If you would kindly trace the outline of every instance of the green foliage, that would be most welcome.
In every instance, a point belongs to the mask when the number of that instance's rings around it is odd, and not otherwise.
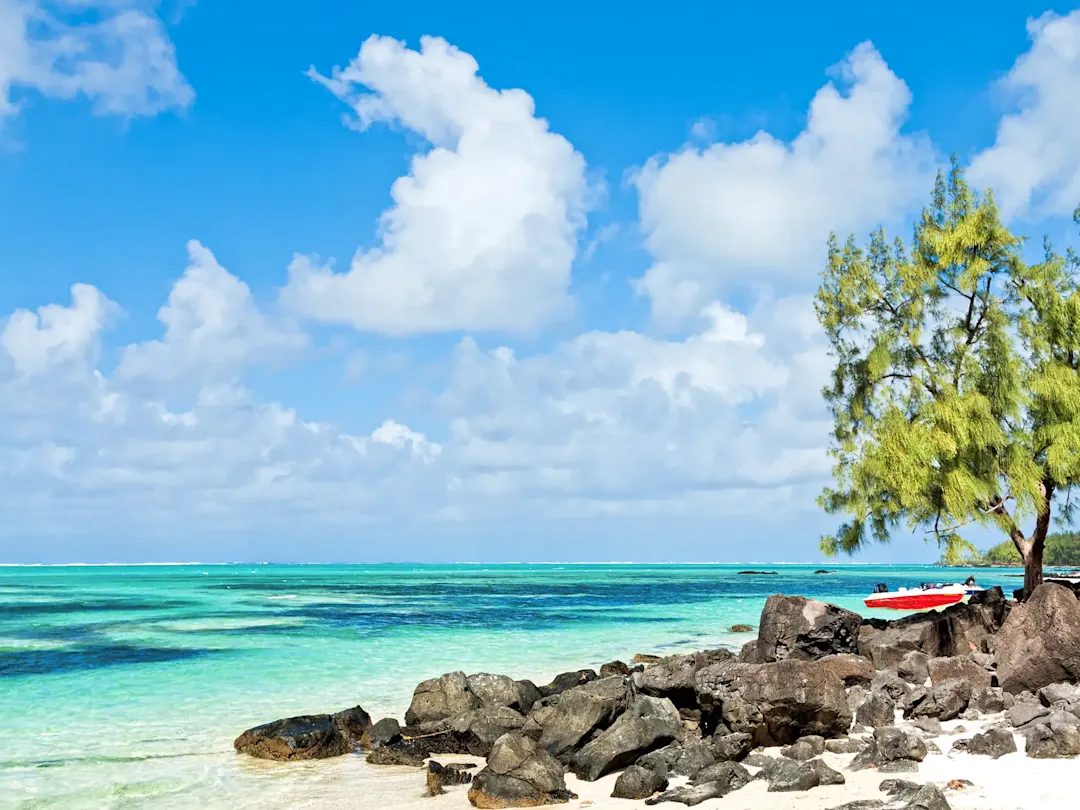
[[[1063,258],[1046,243],[1043,261],[1029,266],[1020,255],[1023,241],[1002,224],[992,195],[972,192],[955,160],[948,176],[940,175],[909,246],[899,239],[890,242],[882,229],[872,233],[866,248],[830,239],[827,264],[816,300],[816,313],[829,338],[836,365],[831,383],[823,392],[833,417],[834,486],[826,488],[818,501],[828,512],[848,516],[836,534],[822,539],[823,551],[852,553],[868,541],[886,542],[897,527],[921,530],[945,546],[945,555],[958,560],[975,550],[956,534],[961,525],[994,525],[1021,546],[1031,541],[1019,528],[1022,520],[1036,518],[1035,536],[1045,537],[1052,504],[1059,504],[1062,519],[1070,518],[1069,491],[1080,479],[1080,258],[1071,251]]]
[[[1070,532],[1051,534],[1046,538],[1044,564],[1053,567],[1065,567],[1080,566],[1080,533]],[[1018,565],[1021,561],[1019,553],[1012,541],[1007,541],[990,549],[978,557],[978,563],[989,565]]]

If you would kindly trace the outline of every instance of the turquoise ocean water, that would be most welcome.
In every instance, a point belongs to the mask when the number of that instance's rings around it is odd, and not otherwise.
[[[285,808],[297,806],[296,796],[312,797],[341,774],[341,763],[264,764],[235,756],[230,742],[244,728],[291,714],[337,711],[360,703],[375,716],[402,716],[417,682],[453,670],[499,672],[544,682],[558,672],[631,657],[638,652],[663,654],[728,645],[738,648],[753,635],[730,632],[732,624],[756,625],[765,598],[772,593],[804,594],[867,613],[860,600],[880,581],[895,586],[966,578],[969,572],[917,566],[838,566],[831,574],[814,574],[819,566],[753,565],[777,575],[739,575],[746,565],[521,565],[220,565],[216,566],[0,567],[0,808]],[[972,571],[983,585],[1003,584],[1008,593],[1022,582],[1011,571]]]

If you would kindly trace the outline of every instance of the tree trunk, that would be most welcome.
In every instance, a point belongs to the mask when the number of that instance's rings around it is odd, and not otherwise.
[[[1043,583],[1043,566],[1044,538],[1037,535],[1030,540],[1025,542],[1024,547],[1020,550],[1025,570],[1024,577],[1024,593],[1025,599],[1029,597],[1037,586]]]

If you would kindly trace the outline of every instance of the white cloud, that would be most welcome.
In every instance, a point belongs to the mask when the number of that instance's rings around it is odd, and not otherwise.
[[[162,339],[125,347],[118,374],[123,377],[144,377],[168,380],[195,377],[206,381],[220,373],[233,377],[250,362],[273,361],[301,349],[306,343],[306,337],[293,324],[280,320],[273,320],[258,309],[247,285],[221,266],[210,251],[196,240],[187,243],[189,263],[183,275],[173,286],[166,305],[159,310],[158,319],[165,325],[165,333]]]
[[[638,290],[652,299],[654,318],[663,323],[679,323],[731,283],[795,282],[802,289],[811,287],[824,256],[829,231],[859,231],[900,219],[925,198],[933,183],[934,155],[927,139],[901,134],[911,100],[910,91],[868,42],[855,48],[837,70],[847,89],[844,93],[831,81],[819,90],[810,105],[806,129],[787,145],[764,131],[741,143],[716,143],[700,148],[689,144],[680,151],[650,159],[633,179],[639,193],[640,219],[653,264],[638,283]]]
[[[460,330],[529,330],[569,311],[568,283],[591,194],[585,174],[585,161],[565,138],[549,130],[546,120],[535,116],[533,99],[522,90],[494,90],[479,77],[476,60],[441,39],[424,37],[418,52],[391,38],[372,36],[349,65],[326,78],[312,70],[310,75],[353,108],[359,129],[380,122],[397,123],[427,139],[432,149],[413,157],[409,173],[395,181],[391,190],[393,205],[380,218],[378,247],[357,252],[347,272],[338,273],[311,257],[296,257],[282,301],[308,318],[391,334]]]
[[[1002,116],[994,145],[977,155],[971,163],[969,177],[976,185],[993,187],[1005,216],[1024,215],[1053,216],[1071,213],[1080,201],[1080,75],[1080,9],[1064,16],[1049,12],[1028,22],[1028,32],[1032,42],[1030,49],[1019,57],[1001,84],[1003,91],[1017,101],[1018,111]]]
[[[99,334],[110,316],[119,309],[92,285],[76,284],[71,287],[72,303],[70,307],[54,304],[42,306],[36,312],[17,310],[9,317],[0,335],[0,345],[7,353],[17,372],[23,375],[41,374],[54,366],[73,361],[83,361],[96,352]]]
[[[178,69],[174,49],[160,19],[136,0],[0,0],[0,121],[17,113],[21,104],[12,94],[34,91],[51,98],[72,99],[81,96],[91,101],[96,115],[150,116],[170,108],[184,109],[192,102],[195,94]]]

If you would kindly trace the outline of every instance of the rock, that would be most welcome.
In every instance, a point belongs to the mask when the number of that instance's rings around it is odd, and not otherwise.
[[[820,785],[845,784],[844,776],[826,765],[823,761],[815,759],[809,762],[800,762],[785,759],[779,761],[767,772],[768,792],[805,791]]]
[[[639,756],[673,741],[680,731],[681,725],[678,712],[669,699],[638,695],[624,713],[620,715],[610,727],[598,733],[582,748],[573,755],[570,762],[571,770],[584,781],[594,781],[604,775],[633,763]]]
[[[360,741],[360,746],[364,748],[376,748],[396,742],[401,739],[401,726],[395,718],[383,718],[366,730]]]
[[[1061,703],[1072,704],[1080,702],[1080,685],[1068,683],[1054,683],[1039,689],[1037,695],[1041,703],[1047,707]]]
[[[870,689],[884,691],[893,701],[899,704],[905,701],[914,690],[911,685],[894,672],[890,671],[881,671],[876,674]]]
[[[863,619],[857,614],[833,605],[799,596],[774,595],[768,598],[760,619],[755,663],[765,663],[789,659],[809,661],[840,653],[858,654],[859,631]]]
[[[365,759],[368,763],[376,765],[390,765],[416,767],[423,767],[424,761],[428,755],[426,751],[417,751],[413,747],[396,743],[372,750]]]
[[[929,676],[933,685],[952,679],[964,680],[969,683],[973,692],[980,689],[991,688],[991,676],[990,672],[975,662],[968,656],[931,658],[928,662],[928,668]]]
[[[878,773],[910,773],[917,772],[919,768],[919,761],[908,759],[898,759],[883,763],[878,766]]]
[[[479,708],[452,719],[450,729],[460,740],[466,752],[472,755],[484,757],[488,755],[494,742],[508,732],[521,729],[526,719],[515,710],[504,706],[497,706],[492,708]]]
[[[896,721],[896,706],[892,699],[882,690],[875,690],[860,704],[855,713],[855,722],[871,728],[879,728],[893,725]]]
[[[542,698],[542,696],[537,686],[531,680],[519,680],[515,682],[519,696],[517,709],[522,715],[527,715],[531,710]]]
[[[877,757],[879,764],[900,759],[921,761],[927,756],[927,746],[920,736],[907,730],[895,727],[879,728],[874,731],[874,739],[877,750]]]
[[[743,732],[736,732],[731,734],[715,735],[711,738],[712,753],[717,761],[739,761],[745,758],[753,748],[753,739],[750,734]]]
[[[422,766],[425,759],[434,754],[465,754],[469,752],[464,741],[450,729],[434,732],[426,732],[419,728],[406,727],[401,730],[400,738],[372,750],[366,758],[370,764]]]
[[[342,755],[351,751],[353,747],[331,715],[322,714],[282,719],[246,730],[234,742],[234,748],[237,752],[259,758],[282,761],[329,758]]]
[[[508,676],[483,673],[468,676],[466,680],[467,688],[478,700],[480,708],[489,708],[502,707],[511,708],[517,711],[522,711],[521,696],[517,683]],[[531,705],[523,709],[527,712]]]
[[[777,758],[768,756],[757,752],[753,752],[746,757],[743,761],[744,766],[759,768],[766,772],[782,760]]]
[[[1044,583],[1035,589],[1029,599],[1013,608],[997,636],[995,647],[998,681],[1004,690],[1013,694],[1026,690],[1035,691],[1055,683],[1080,680],[1080,602],[1071,590],[1056,583]]]
[[[444,793],[444,786],[469,784],[472,780],[472,775],[466,769],[473,766],[463,766],[459,764],[453,764],[449,766],[444,766],[433,760],[429,762],[426,776],[428,796],[440,795]]]
[[[704,769],[712,765],[716,762],[710,746],[703,741],[697,740],[684,744],[680,749],[680,753],[671,768],[671,772],[692,778]]]
[[[674,802],[683,804],[687,806],[694,806],[714,798],[719,798],[725,795],[724,785],[718,783],[708,783],[692,786],[684,786],[668,791],[645,801],[645,805],[654,805],[666,802]]]
[[[1001,687],[988,687],[974,691],[969,702],[969,710],[973,710],[980,714],[995,714],[1005,710],[1005,695]]]
[[[751,632],[755,629],[752,626],[744,624],[735,624],[730,627],[730,632],[739,633]]]
[[[778,575],[778,572],[774,571],[754,570],[746,570],[737,572],[740,575]]]
[[[974,651],[969,654],[970,659],[977,664],[985,669],[990,670],[996,669],[996,662],[992,654]]]
[[[788,758],[805,762],[819,756],[825,752],[825,739],[816,735],[809,735],[798,740],[794,743],[781,749],[781,755]]]
[[[1050,716],[1051,711],[1049,708],[1037,703],[1030,703],[1026,702],[1016,704],[1006,712],[1006,720],[1015,728],[1027,726],[1037,719]]]
[[[405,715],[406,726],[415,726],[425,722],[441,720],[459,715],[480,707],[480,700],[469,691],[467,678],[464,673],[459,671],[442,675],[441,677],[424,681],[416,687],[410,706]]]
[[[639,765],[647,769],[656,771],[665,775],[670,775],[684,750],[682,744],[676,742],[650,752],[639,757],[635,764]]]
[[[632,659],[632,664],[643,664],[647,665],[656,663],[662,660],[660,656],[649,654],[636,654]]]
[[[826,750],[834,754],[858,754],[865,750],[867,746],[866,742],[862,740],[854,738],[846,738],[844,739],[830,739],[825,742]]]
[[[722,783],[727,787],[725,792],[730,792],[741,788],[752,781],[752,777],[745,767],[735,762],[726,761],[714,764],[702,770],[691,780],[691,784]]]
[[[1001,628],[1009,611],[1009,607],[1000,588],[992,588],[975,595],[968,602],[951,606],[942,611],[930,611],[910,615],[894,621],[871,619],[864,622],[859,632],[859,653],[871,659],[878,670],[895,669],[910,651],[919,651],[931,657],[966,655],[972,651],[990,652],[995,633]]]
[[[936,717],[919,717],[914,720],[912,724],[918,729],[932,736],[941,736],[944,732],[940,720]]]
[[[932,784],[923,784],[905,806],[904,810],[952,810],[941,790]]]
[[[885,807],[885,803],[881,800],[875,799],[869,799],[865,800],[858,800],[849,802],[832,809],[833,810],[877,810]]]
[[[668,786],[668,779],[664,774],[656,772],[635,764],[623,771],[617,779],[611,797],[616,798],[638,800],[647,799],[657,793],[666,790]]]
[[[849,654],[828,655],[817,662],[838,677],[847,687],[860,686],[869,686],[873,681],[876,675],[873,665],[869,660],[861,656]]]
[[[549,754],[538,746],[535,741],[519,733],[511,732],[495,741],[486,767],[473,778],[468,797],[473,806],[480,808],[496,808],[529,807],[566,802],[576,796],[566,789],[562,766]]]
[[[695,676],[701,669],[714,664],[735,659],[729,650],[719,649],[680,655],[668,656],[648,667],[642,672],[634,675],[635,688],[649,696],[670,698],[676,706],[697,707],[695,688]]]
[[[906,802],[911,800],[918,792],[923,785],[908,780],[892,778],[882,781],[879,786],[879,790],[886,793],[889,796],[897,800]]]
[[[585,669],[559,674],[551,683],[538,688],[542,698],[561,694],[566,691],[599,679],[597,673],[590,669]]]
[[[601,678],[612,676],[626,676],[630,674],[630,667],[622,661],[616,660],[605,664],[600,667],[599,674]]]
[[[542,706],[531,713],[543,715],[539,745],[549,753],[558,758],[568,758],[581,742],[598,730],[607,728],[629,705],[630,691],[623,678],[614,677],[593,681],[561,693],[556,704],[548,711]]]
[[[703,711],[718,716],[731,731],[749,733],[757,745],[790,744],[800,737],[812,734],[830,737],[845,735],[851,725],[852,719],[843,682],[820,663],[788,659],[780,662],[759,665],[736,663],[714,664],[698,672],[696,683],[698,699]]]
[[[971,739],[957,741],[953,746],[953,751],[962,751],[974,755],[987,756],[996,759],[1003,755],[1016,752],[1017,748],[1013,734],[1005,729],[997,728],[992,728],[983,733],[974,735]]]
[[[904,717],[936,717],[943,722],[957,718],[967,707],[971,697],[972,690],[969,682],[958,679],[950,679],[940,683],[927,693],[922,699],[910,700],[904,712]],[[911,698],[918,698],[916,694]]]
[[[1080,725],[1059,719],[1046,724],[1038,722],[1027,734],[1026,755],[1031,758],[1042,759],[1075,757],[1080,755]]]

